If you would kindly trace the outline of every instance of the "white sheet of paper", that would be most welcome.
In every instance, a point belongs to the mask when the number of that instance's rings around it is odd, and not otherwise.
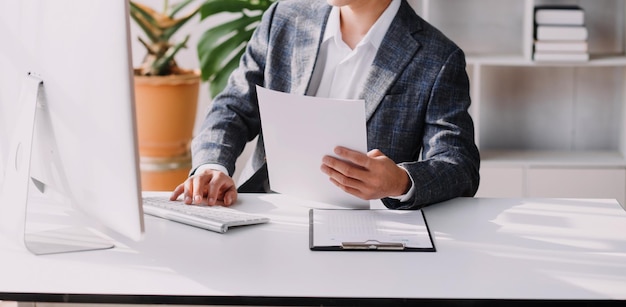
[[[369,208],[369,202],[351,195],[336,187],[320,169],[324,155],[336,156],[332,150],[337,146],[342,146],[365,153],[367,149],[367,141],[364,100],[341,100],[298,95],[274,91],[257,86],[257,93],[271,189],[276,192],[295,196],[324,203],[331,207],[356,208],[360,209]]]

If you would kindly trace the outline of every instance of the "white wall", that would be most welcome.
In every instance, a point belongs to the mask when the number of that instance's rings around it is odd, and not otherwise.
[[[15,40],[19,33],[18,23],[19,12],[19,3],[13,2],[2,1],[0,5],[0,43],[0,61],[0,84],[9,84],[19,73],[18,65],[15,60],[22,51],[19,46],[8,43]],[[5,160],[8,156],[9,136],[12,135],[12,127],[14,126],[17,110],[13,102],[18,99],[18,89],[4,87],[0,86],[0,186],[1,188],[4,175],[4,168]]]

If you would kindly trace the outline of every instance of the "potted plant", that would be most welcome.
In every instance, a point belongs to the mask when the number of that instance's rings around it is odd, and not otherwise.
[[[173,5],[167,0],[163,0],[163,9],[159,12],[137,1],[130,1],[130,16],[143,31],[147,39],[139,38],[147,53],[140,66],[135,69],[135,93],[139,150],[141,156],[142,186],[143,190],[166,190],[174,187],[186,177],[190,166],[189,144],[192,138],[197,105],[199,87],[201,80],[209,81],[212,98],[223,89],[231,72],[236,68],[240,58],[262,14],[274,0],[183,0]],[[198,54],[201,66],[199,70],[183,69],[176,64],[175,57],[180,50],[186,47],[190,36],[186,35],[180,42],[172,43],[173,35],[199,13],[202,21],[212,16],[225,12],[232,13],[234,18],[218,24],[204,33],[198,43]],[[193,2],[200,2],[193,9],[188,6]]]
[[[191,164],[189,148],[193,133],[197,107],[200,81],[200,74],[198,70],[183,69],[176,64],[175,57],[180,50],[186,47],[189,39],[189,34],[180,42],[172,42],[173,35],[199,12],[198,8],[182,14],[184,9],[195,0],[187,0],[171,7],[168,0],[163,0],[163,10],[159,12],[143,4],[134,1],[130,1],[130,16],[144,32],[146,39],[139,37],[139,41],[146,49],[146,54],[140,66],[134,69],[135,97],[138,140],[140,159],[142,190],[171,190],[187,177]]]
[[[201,20],[223,13],[232,13],[234,17],[205,31],[198,41],[197,49],[202,81],[209,81],[211,98],[224,88],[231,73],[236,67],[248,41],[261,18],[262,14],[275,0],[200,0],[200,4],[180,17],[175,17],[196,0],[184,0],[170,7],[168,0],[164,0],[162,13],[135,1],[130,1],[131,17],[141,28],[149,40],[139,38],[147,53],[142,63],[135,71],[136,95],[138,114],[140,152],[145,156],[169,156],[183,154],[187,149],[186,140],[190,138],[192,133],[197,103],[197,93],[199,84],[198,71],[181,69],[176,63],[175,56],[189,41],[189,34],[181,42],[175,43],[171,42],[173,35],[199,12]],[[157,98],[176,97],[168,112],[168,108],[161,114],[155,114],[161,106]],[[187,95],[160,91],[173,88],[186,89]],[[181,97],[188,97],[189,101],[184,101]],[[170,126],[162,124],[174,121]],[[181,115],[179,120],[175,119],[177,114]],[[180,128],[180,132],[176,132],[175,127]]]
[[[177,31],[198,13],[199,8],[194,9],[180,17],[175,17],[180,13],[194,0],[187,0],[171,7],[168,0],[164,0],[163,12],[159,12],[143,4],[134,1],[130,1],[130,15],[143,31],[148,40],[139,36],[139,40],[147,52],[140,66],[135,69],[135,94],[138,131],[139,152],[142,157],[179,157],[187,154],[192,136],[196,113],[200,79],[199,71],[183,69],[176,64],[175,57],[178,52],[185,47],[189,39],[189,34],[181,41],[176,43],[172,42],[172,38]]]

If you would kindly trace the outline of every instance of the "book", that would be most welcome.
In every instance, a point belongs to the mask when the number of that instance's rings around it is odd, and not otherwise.
[[[534,48],[535,52],[544,52],[542,51],[551,52],[588,52],[588,43],[585,41],[545,41],[537,40],[534,44]]]
[[[544,5],[544,6],[535,6],[535,24],[552,25],[584,25],[585,19],[584,10],[580,6],[574,5]]]
[[[566,41],[583,41],[587,40],[588,36],[588,32],[586,27],[582,26],[565,26],[539,25],[536,29],[536,39],[539,40]]]
[[[588,53],[584,52],[535,52],[533,56],[535,61],[540,62],[584,62],[589,61],[590,57]]]

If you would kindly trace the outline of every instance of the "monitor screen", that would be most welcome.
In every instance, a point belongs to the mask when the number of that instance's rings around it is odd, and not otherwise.
[[[143,234],[143,218],[137,149],[131,53],[130,49],[128,0],[2,0],[0,6],[0,103],[0,213],[2,232],[28,236],[29,212],[36,202],[59,205],[63,209],[70,208],[89,220],[85,224],[102,225],[137,241]]]

